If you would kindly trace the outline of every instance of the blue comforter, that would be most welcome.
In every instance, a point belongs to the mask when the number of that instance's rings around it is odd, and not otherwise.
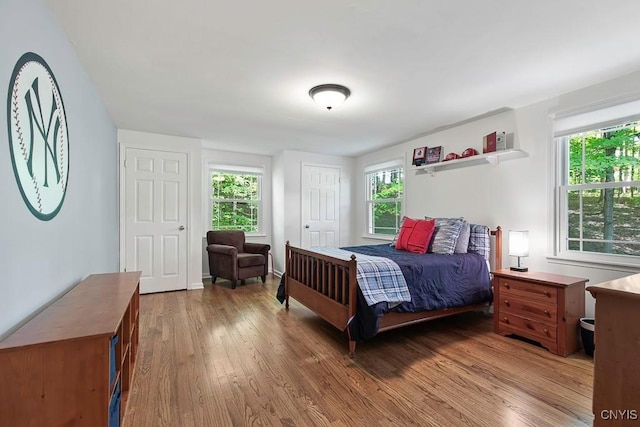
[[[353,252],[359,254],[386,257],[396,262],[400,267],[408,285],[411,296],[411,302],[406,302],[396,307],[393,311],[412,312],[435,310],[463,306],[492,300],[491,282],[486,261],[480,254],[456,254],[450,255],[430,254],[416,254],[404,251],[399,251],[388,244],[376,245],[346,247],[341,249]]]
[[[388,244],[346,247],[343,250],[352,251],[356,255],[361,254],[386,257],[393,260],[400,266],[409,287],[412,300],[393,307],[384,302],[368,307],[359,291],[358,313],[355,319],[351,319],[346,331],[351,339],[358,340],[370,338],[378,332],[378,318],[388,311],[409,312],[427,311],[458,307],[492,301],[493,297],[489,272],[485,258],[478,254],[456,254],[450,255],[430,254],[417,254],[397,250]]]

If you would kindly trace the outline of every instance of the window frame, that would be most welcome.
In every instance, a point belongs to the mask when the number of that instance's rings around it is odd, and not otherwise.
[[[249,232],[245,231],[245,236],[262,236],[265,234],[264,227],[264,204],[263,199],[264,173],[264,169],[259,167],[254,167],[234,165],[209,164],[207,170],[207,216],[205,219],[205,230],[215,230],[212,226],[213,216],[213,205],[214,201],[218,200],[230,202],[241,202],[246,203],[247,199],[214,199],[213,188],[211,184],[212,174],[216,172],[220,173],[240,175],[252,175],[258,177],[258,197],[257,202],[258,206],[257,225],[257,231]]]
[[[555,179],[553,183],[553,206],[554,217],[552,234],[553,238],[553,254],[548,258],[552,261],[575,263],[582,265],[597,265],[602,268],[608,268],[618,270],[637,271],[640,267],[640,256],[591,252],[586,252],[568,249],[569,229],[568,195],[572,191],[636,186],[640,187],[640,181],[600,182],[569,185],[569,136],[622,124],[626,122],[640,121],[640,101],[636,100],[630,101],[619,100],[618,102],[610,101],[580,109],[550,115],[551,132],[550,137],[554,160],[553,167]],[[581,228],[580,238],[584,241]]]
[[[373,164],[365,167],[363,171],[365,195],[365,219],[366,229],[363,237],[392,241],[399,230],[405,210],[404,196],[406,193],[406,169],[404,159],[395,159],[387,162]],[[402,182],[402,194],[400,198],[377,199],[371,199],[370,176],[372,174],[386,171],[390,172],[397,169],[401,170]],[[387,203],[390,202],[400,202],[400,213],[396,231],[392,234],[373,233],[373,205],[379,203]]]

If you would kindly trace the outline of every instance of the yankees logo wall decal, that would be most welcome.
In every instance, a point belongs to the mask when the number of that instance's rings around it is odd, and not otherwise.
[[[67,187],[69,168],[69,144],[66,117],[61,93],[52,71],[44,59],[35,53],[27,52],[17,61],[10,80],[7,104],[7,113],[10,153],[15,176],[22,196],[29,210],[40,220],[47,221],[55,217],[62,207]]]

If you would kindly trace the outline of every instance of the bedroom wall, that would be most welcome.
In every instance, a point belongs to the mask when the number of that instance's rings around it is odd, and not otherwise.
[[[405,197],[406,215],[413,217],[429,216],[463,216],[473,222],[483,223],[493,227],[500,225],[503,230],[526,229],[530,231],[530,257],[524,259],[524,264],[531,269],[588,278],[594,284],[632,274],[635,270],[623,268],[606,269],[564,262],[551,258],[553,243],[553,171],[551,162],[552,146],[549,114],[554,111],[570,109],[618,97],[628,96],[636,91],[640,80],[640,71],[609,81],[515,110],[507,110],[430,134],[418,137],[408,142],[358,157],[354,180],[356,184],[354,214],[358,226],[354,228],[352,237],[358,244],[370,244],[376,241],[363,237],[365,220],[363,168],[370,164],[402,156],[411,159],[414,147],[442,145],[444,153],[459,152],[470,146],[481,151],[482,136],[494,131],[505,131],[513,134],[513,145],[527,152],[527,157],[502,162],[495,166],[489,164],[438,172],[433,176],[416,172],[407,159]],[[586,311],[589,316],[594,316],[594,299],[586,292]],[[508,247],[505,239],[502,264],[507,267],[516,262],[508,256]]]
[[[62,207],[57,216],[49,221],[41,221],[31,214],[21,196],[13,171],[8,142],[6,102],[0,102],[0,198],[3,206],[0,210],[0,328],[0,339],[6,335],[89,274],[118,271],[118,221],[116,129],[103,103],[48,6],[42,0],[3,0],[0,4],[0,76],[2,99],[6,99],[9,81],[16,61],[27,51],[35,52],[45,59],[53,71],[61,92],[66,112],[69,140],[69,174],[67,191]]]
[[[268,156],[218,150],[214,142],[206,141],[202,143],[202,201],[203,222],[202,229],[202,277],[210,277],[208,262],[208,255],[206,251],[206,232],[210,230],[209,211],[208,201],[210,196],[209,191],[210,189],[208,179],[209,164],[228,165],[262,168],[264,172],[262,183],[262,209],[263,213],[262,222],[263,229],[259,235],[251,236],[247,235],[247,242],[272,244],[272,175],[272,158]]]
[[[302,168],[303,164],[341,167],[340,206],[340,245],[350,245],[352,222],[353,173],[355,165],[355,159],[350,157],[334,156],[288,150],[286,150],[274,156],[273,165],[274,184],[273,191],[273,215],[274,221],[273,228],[272,251],[274,258],[275,269],[280,272],[283,270],[285,244],[288,239],[292,245],[300,245],[302,233],[301,202],[302,198],[301,189]]]

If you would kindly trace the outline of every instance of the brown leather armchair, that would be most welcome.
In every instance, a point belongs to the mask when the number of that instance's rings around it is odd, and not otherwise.
[[[266,244],[246,243],[244,231],[240,230],[230,230],[228,231],[207,231],[207,249],[209,261],[210,273],[212,277],[212,282],[215,283],[218,277],[230,280],[234,290],[238,280],[260,276],[264,284],[268,270],[268,253],[271,245]]]

